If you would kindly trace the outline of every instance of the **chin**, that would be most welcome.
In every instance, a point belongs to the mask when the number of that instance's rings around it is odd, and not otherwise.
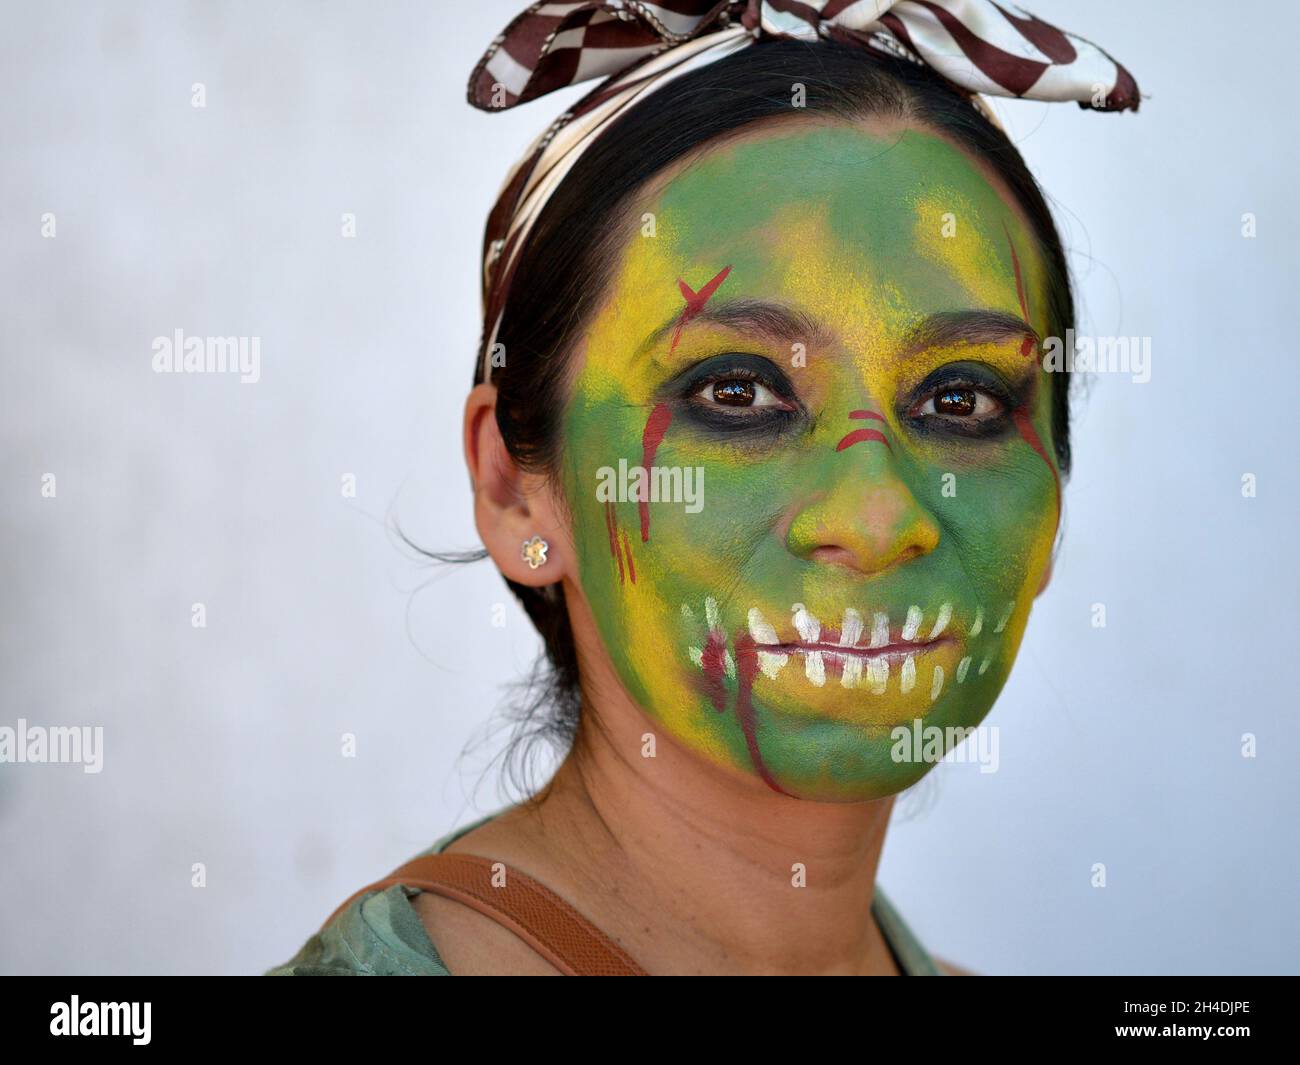
[[[896,690],[879,693],[861,686],[846,687],[828,676],[821,686],[793,672],[783,685],[782,675],[757,681],[746,695],[744,653],[742,646],[735,682],[713,689],[706,699],[695,693],[696,713],[723,742],[712,754],[716,763],[759,780],[771,790],[791,797],[820,802],[863,802],[892,797],[917,783],[979,726],[991,709],[1006,677],[1004,664],[997,661],[982,673],[970,668],[963,680],[941,690],[916,684],[904,691],[903,676],[895,678]],[[960,642],[934,652],[935,658],[966,660]],[[943,668],[943,663],[931,659],[929,666]]]

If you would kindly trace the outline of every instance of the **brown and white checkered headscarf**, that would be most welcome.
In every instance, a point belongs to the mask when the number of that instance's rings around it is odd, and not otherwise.
[[[490,214],[485,235],[482,294],[486,338],[476,380],[485,380],[518,253],[542,208],[586,147],[625,110],[669,81],[765,39],[829,39],[853,44],[930,66],[969,97],[985,116],[997,122],[978,94],[1052,101],[1077,101],[1081,107],[1110,111],[1139,108],[1138,86],[1127,70],[1090,42],[990,0],[587,0],[583,2],[536,2],[507,25],[473,69],[467,98],[477,108],[495,112],[592,78],[607,79],[550,125],[511,171]]]

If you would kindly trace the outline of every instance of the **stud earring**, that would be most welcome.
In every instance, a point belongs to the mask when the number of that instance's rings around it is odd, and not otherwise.
[[[536,569],[547,561],[548,542],[535,534],[531,539],[524,541],[522,551],[522,558],[527,561],[531,569]]]

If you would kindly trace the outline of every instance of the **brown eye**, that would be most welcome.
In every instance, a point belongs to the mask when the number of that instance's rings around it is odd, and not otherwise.
[[[965,385],[949,385],[932,394],[912,411],[913,416],[935,416],[965,420],[969,419],[971,424],[978,424],[998,417],[1004,408],[1002,402],[981,389]]]
[[[934,406],[936,413],[948,415],[967,416],[975,412],[977,405],[977,393],[973,388],[956,387],[947,389],[937,394],[934,398]]]
[[[715,402],[731,406],[752,406],[756,397],[755,383],[749,381],[732,379],[716,382],[712,388],[712,397]]]
[[[736,419],[752,419],[758,417],[770,417],[781,412],[794,412],[798,407],[777,394],[776,387],[743,371],[724,370],[711,379],[694,386],[688,396],[690,403],[700,411],[711,411],[715,416]]]

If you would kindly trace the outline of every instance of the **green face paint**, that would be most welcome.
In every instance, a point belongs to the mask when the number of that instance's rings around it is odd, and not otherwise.
[[[848,802],[892,794],[917,781],[932,763],[894,760],[891,730],[898,725],[976,726],[1006,680],[1049,557],[1057,521],[1058,493],[1050,424],[1050,384],[1027,334],[1047,335],[1044,265],[1029,229],[974,161],[937,134],[913,129],[877,134],[847,124],[799,124],[716,148],[646,192],[655,232],[630,238],[576,360],[565,420],[564,491],[572,514],[581,585],[615,669],[636,703],[675,738],[707,759],[759,777],[790,796]]]

